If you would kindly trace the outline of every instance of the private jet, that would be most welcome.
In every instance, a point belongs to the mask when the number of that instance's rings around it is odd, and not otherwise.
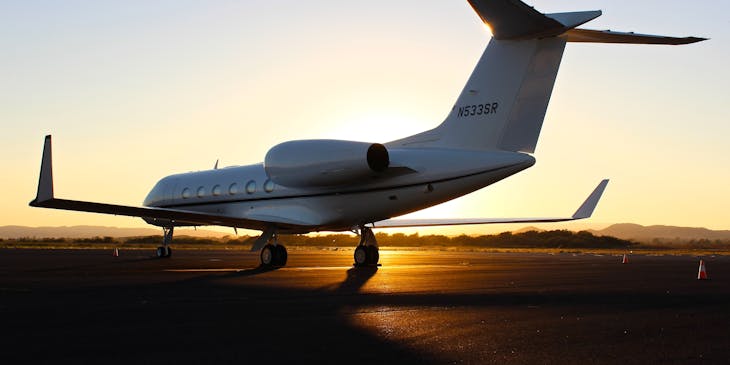
[[[602,180],[572,216],[544,218],[406,219],[393,218],[439,204],[476,191],[530,167],[535,163],[534,153],[565,46],[571,42],[654,44],[679,45],[705,40],[697,37],[672,37],[576,28],[602,15],[601,11],[590,11],[544,14],[518,0],[467,0],[492,33],[492,37],[453,107],[443,122],[434,128],[402,139],[384,143],[320,139],[287,141],[272,147],[261,163],[171,175],[163,178],[152,188],[141,206],[128,206],[55,198],[53,187],[51,135],[45,137],[37,195],[30,206],[138,217],[163,229],[162,245],[155,250],[158,257],[170,257],[174,227],[215,225],[263,231],[252,246],[252,251],[260,251],[261,265],[280,267],[287,263],[287,250],[276,238],[281,234],[300,234],[323,231],[353,231],[361,237],[354,253],[354,266],[378,265],[379,253],[373,229],[382,228],[528,222],[558,222],[590,218],[609,180]]]

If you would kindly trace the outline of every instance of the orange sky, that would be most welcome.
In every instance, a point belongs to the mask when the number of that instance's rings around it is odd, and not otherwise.
[[[0,225],[52,226],[85,224],[142,227],[140,219],[28,208],[36,187],[43,135],[53,133],[56,192],[59,197],[137,205],[160,177],[173,173],[211,168],[217,158],[223,166],[260,162],[270,146],[289,139],[330,138],[384,142],[437,126],[451,107],[490,36],[466,1],[334,3],[329,1],[260,3],[254,2],[191,2],[57,3],[0,3],[0,43],[8,51],[0,60],[0,116],[4,198],[0,200]],[[531,1],[537,9],[548,12],[603,9],[604,15],[586,27],[683,36],[692,35],[713,38],[699,44],[677,47],[569,44],[565,53],[532,168],[478,192],[414,215],[423,218],[570,215],[602,177],[612,180],[593,218],[579,226],[562,225],[549,227],[604,226],[615,221],[729,229],[730,134],[729,99],[730,31],[727,26],[728,2],[716,1],[702,7],[680,2]],[[501,226],[458,229],[476,233],[513,228]],[[440,227],[420,230],[425,233],[445,232]],[[662,16],[644,17],[649,11]]]

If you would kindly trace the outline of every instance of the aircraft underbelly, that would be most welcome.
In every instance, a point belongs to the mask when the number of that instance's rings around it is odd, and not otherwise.
[[[321,224],[331,229],[335,229],[337,225],[348,226],[373,222],[409,213],[445,202],[475,191],[492,184],[526,168],[526,166],[516,166],[510,168],[448,180],[385,190],[328,197],[318,202],[323,211],[334,213],[330,219]]]
[[[509,168],[441,181],[378,190],[310,197],[271,200],[224,207],[235,211],[230,213],[251,218],[256,217],[278,219],[286,219],[289,223],[301,222],[303,230],[309,231],[332,230],[348,230],[359,225],[373,222],[408,213],[438,204],[461,196],[489,185],[513,174],[528,166],[515,166]]]

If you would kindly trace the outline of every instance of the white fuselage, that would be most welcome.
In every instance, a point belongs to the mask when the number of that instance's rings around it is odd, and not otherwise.
[[[292,233],[302,233],[314,231],[343,231],[429,207],[469,193],[491,184],[533,165],[535,161],[533,157],[522,153],[499,151],[476,151],[428,148],[391,150],[392,169],[382,174],[376,174],[359,182],[340,186],[296,188],[277,185],[270,181],[262,164],[229,167],[218,169],[172,175],[161,179],[146,197],[144,205],[150,207],[168,208],[220,215],[257,221],[275,221],[281,223],[280,231],[287,231],[286,224],[295,225],[296,229],[287,229]],[[266,225],[254,223],[248,229],[263,229]],[[170,225],[158,220],[147,220],[151,224]],[[409,166],[402,169],[397,166]]]

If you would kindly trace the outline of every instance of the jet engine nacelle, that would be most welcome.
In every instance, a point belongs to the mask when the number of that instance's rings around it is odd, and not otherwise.
[[[387,169],[390,163],[388,151],[382,144],[336,140],[299,140],[281,143],[275,146],[267,152],[264,162],[264,168],[269,178],[279,185],[293,187],[316,186],[333,186],[357,181]]]

